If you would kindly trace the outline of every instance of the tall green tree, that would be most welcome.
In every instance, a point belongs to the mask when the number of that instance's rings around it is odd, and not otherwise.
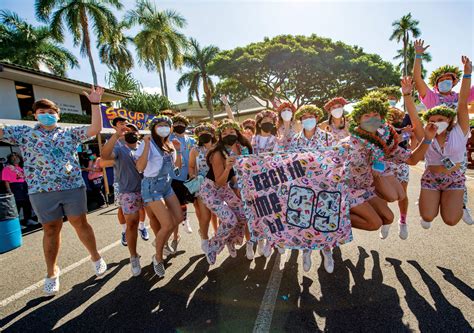
[[[407,58],[406,64],[407,68],[407,76],[413,76],[413,71],[415,59],[416,52],[412,42],[410,42],[406,50]],[[398,66],[401,74],[404,75],[404,67],[405,63],[404,58],[405,58],[405,54],[403,49],[397,50],[397,55],[393,58],[396,60],[401,60]],[[422,53],[422,58],[423,62],[429,62],[433,59],[429,52]],[[422,75],[423,79],[426,76],[427,72],[422,63]]]
[[[141,29],[134,39],[135,44],[140,63],[144,65],[147,70],[154,70],[158,72],[160,81],[160,85],[163,95],[168,96],[168,90],[166,72],[166,64],[171,68],[179,68],[183,62],[183,54],[187,46],[187,40],[185,35],[179,31],[186,26],[186,21],[184,17],[176,11],[170,10],[159,11],[154,4],[147,0],[139,0],[135,9],[127,12],[126,17],[127,22],[133,25],[139,24]]]
[[[275,97],[289,101],[298,106],[308,104],[324,105],[327,100],[336,96],[342,96],[352,101],[365,95],[367,89],[376,86],[385,86],[394,85],[399,82],[399,75],[391,63],[383,60],[379,55],[366,53],[359,46],[352,46],[315,35],[303,36],[282,35],[271,38],[266,38],[262,41],[219,53],[209,68],[210,73],[218,76],[222,80],[235,80],[246,89],[238,89],[246,93],[257,96],[263,100],[272,101]]]
[[[415,38],[419,37],[421,33],[418,27],[419,21],[413,18],[410,12],[392,23],[393,30],[392,34],[389,39],[391,40],[395,40],[399,43],[401,40],[403,44],[403,72],[406,77],[408,73],[408,68],[407,64],[408,60],[408,50],[410,39],[410,34]]]
[[[36,18],[51,25],[53,36],[60,42],[64,41],[64,24],[73,36],[73,41],[75,46],[80,45],[80,51],[82,56],[87,56],[91,68],[94,86],[98,83],[91,47],[91,25],[93,33],[97,36],[102,35],[107,36],[117,25],[117,20],[110,8],[122,9],[122,5],[119,0],[36,0],[35,4]]]
[[[210,76],[209,70],[209,66],[219,52],[217,47],[212,45],[201,48],[196,39],[190,38],[190,48],[183,58],[184,64],[189,70],[188,72],[184,72],[177,82],[177,90],[181,91],[184,87],[188,87],[188,101],[191,105],[194,96],[196,97],[201,107],[202,107],[199,96],[199,90],[201,83],[202,85],[205,97],[205,105],[210,117],[211,121],[213,120],[213,103],[214,85]]]
[[[172,104],[167,97],[162,95],[156,94],[151,94],[144,92],[137,92],[132,94],[132,96],[124,99],[120,102],[122,107],[132,111],[153,114],[158,114],[160,110],[170,109],[172,106]]]
[[[0,61],[8,62],[32,68],[38,70],[43,63],[51,72],[57,75],[65,76],[67,69],[79,67],[78,62],[75,56],[65,48],[59,45],[52,36],[51,31],[47,26],[34,27],[22,19],[15,13],[5,10],[0,10]]]
[[[108,73],[106,80],[110,88],[121,92],[130,93],[135,93],[140,91],[142,87],[141,83],[133,77],[133,75],[129,72],[123,71],[113,70]]]
[[[128,71],[133,67],[134,63],[132,54],[128,48],[128,43],[133,42],[132,38],[126,36],[124,30],[130,27],[126,22],[121,22],[108,34],[99,36],[97,45],[99,49],[99,56],[102,62],[112,69],[118,71]]]

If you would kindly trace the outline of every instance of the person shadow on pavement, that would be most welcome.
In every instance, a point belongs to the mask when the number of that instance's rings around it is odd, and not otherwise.
[[[373,265],[370,278],[365,278],[365,267],[366,259],[371,258],[365,249],[359,246],[359,257],[355,266],[350,260],[345,260],[341,266],[336,264],[334,273],[339,275],[327,274],[323,266],[318,269],[322,295],[319,308],[324,310],[319,314],[326,317],[326,323],[324,331],[335,332],[341,331],[350,332],[360,332],[387,331],[400,332],[409,331],[402,321],[403,313],[400,304],[400,300],[396,289],[383,283],[383,276],[380,264],[379,252],[371,251]],[[342,261],[340,250],[334,252],[335,261]],[[352,275],[354,285],[350,289],[350,275]],[[338,266],[340,267],[336,272]]]
[[[189,258],[188,262],[164,286],[159,283],[164,280],[155,275],[152,265],[143,267],[141,275],[137,277],[132,277],[119,283],[114,290],[90,305],[79,315],[60,327],[60,330],[67,332],[92,331],[121,331],[125,332],[146,331],[175,332],[175,328],[180,326],[182,321],[186,321],[186,304],[190,294],[201,282],[205,277],[209,268],[204,255],[196,255]],[[188,270],[195,264],[192,273]]]
[[[4,318],[0,322],[0,327],[3,327],[22,314],[48,300],[49,302],[27,314],[9,327],[3,330],[3,332],[45,332],[53,330],[60,319],[72,312],[92,297],[102,289],[108,281],[112,279],[120,270],[124,266],[128,264],[128,259],[124,259],[118,263],[109,264],[108,269],[105,275],[98,278],[94,276],[83,282],[74,286],[68,293],[57,296],[40,297],[34,300],[30,301],[21,309]]]
[[[405,291],[405,296],[408,306],[418,320],[418,330],[422,332],[472,332],[472,329],[460,310],[452,305],[443,294],[440,287],[436,282],[421,266],[418,262],[411,260],[407,261],[419,272],[423,281],[428,288],[431,296],[435,302],[434,307],[416,290],[407,274],[403,270],[401,261],[394,258],[386,258],[387,261],[392,264],[397,278]]]
[[[436,267],[443,272],[443,276],[446,281],[450,283],[455,287],[462,293],[472,301],[474,301],[474,289],[454,275],[453,270],[438,266]]]

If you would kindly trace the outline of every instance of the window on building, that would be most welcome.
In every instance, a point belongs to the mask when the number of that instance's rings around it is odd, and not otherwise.
[[[18,99],[21,115],[22,118],[27,116],[32,113],[32,107],[35,100],[33,90],[33,88],[31,84],[15,81],[16,94]]]

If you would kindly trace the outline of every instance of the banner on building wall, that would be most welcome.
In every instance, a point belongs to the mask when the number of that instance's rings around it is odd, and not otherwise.
[[[148,125],[155,116],[155,115],[138,112],[129,111],[125,109],[121,108],[117,108],[104,106],[101,106],[101,111],[103,128],[113,128],[112,121],[114,118],[119,116],[128,119],[129,122],[135,124],[139,130],[144,130],[148,129]]]
[[[313,249],[332,248],[350,242],[352,237],[349,213],[348,189],[344,180],[345,176],[344,159],[344,149],[319,152],[295,152],[252,155],[239,158],[236,165],[237,174],[246,216],[253,240],[263,237],[270,241],[272,245],[296,249]]]

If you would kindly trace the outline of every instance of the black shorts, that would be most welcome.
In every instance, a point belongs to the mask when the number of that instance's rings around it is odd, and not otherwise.
[[[176,195],[181,205],[183,205],[194,202],[195,198],[189,191],[186,186],[185,186],[183,181],[173,179],[171,184],[172,188]]]

